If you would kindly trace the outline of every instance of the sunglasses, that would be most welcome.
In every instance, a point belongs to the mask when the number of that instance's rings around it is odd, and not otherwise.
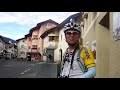
[[[66,32],[66,35],[72,35],[70,34],[76,35],[80,33],[78,32]]]

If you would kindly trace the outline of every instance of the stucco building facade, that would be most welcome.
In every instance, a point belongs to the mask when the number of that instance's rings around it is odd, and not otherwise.
[[[82,37],[83,37],[83,45],[88,47],[92,50],[96,49],[96,77],[99,78],[115,78],[120,77],[120,59],[120,54],[119,56],[120,48],[120,43],[119,39],[115,39],[118,38],[120,34],[119,33],[119,29],[115,29],[120,27],[119,23],[118,25],[115,23],[119,22],[117,21],[120,17],[119,18],[119,13],[117,16],[117,12],[85,12],[87,16],[87,18],[84,18],[84,22],[83,27],[84,25]],[[117,28],[112,28],[115,27]],[[91,18],[92,17],[94,18]]]

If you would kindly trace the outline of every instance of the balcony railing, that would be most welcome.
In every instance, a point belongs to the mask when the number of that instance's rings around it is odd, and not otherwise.
[[[54,49],[57,48],[58,44],[58,42],[51,41],[53,42],[48,42],[44,44],[44,48]]]
[[[38,52],[40,51],[36,48],[37,49],[29,49],[28,52]]]

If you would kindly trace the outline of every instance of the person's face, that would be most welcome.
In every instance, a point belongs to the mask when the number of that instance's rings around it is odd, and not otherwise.
[[[79,42],[80,34],[79,32],[71,30],[70,30],[66,32],[65,35],[66,38],[66,42],[70,44],[74,44],[78,42]]]

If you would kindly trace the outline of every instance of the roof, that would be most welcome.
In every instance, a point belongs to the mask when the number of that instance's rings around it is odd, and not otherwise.
[[[56,27],[54,27],[44,32],[40,37],[43,38],[53,31],[57,30],[56,29]]]
[[[1,35],[0,36],[2,39],[3,40],[7,43],[11,43],[10,42],[14,44],[16,43],[16,40],[11,39],[7,37],[5,37]]]
[[[49,34],[51,32],[55,30],[59,30],[63,28],[65,24],[69,22],[71,18],[76,20],[77,18],[82,17],[82,13],[78,13],[74,14],[70,16],[57,26],[48,30],[43,33],[40,37],[43,38]]]
[[[45,21],[44,21],[37,24],[36,27],[34,27],[30,29],[29,34],[26,35],[25,38],[28,36],[31,36],[33,31],[40,29],[41,25],[45,24],[46,23],[52,23],[56,25],[60,24],[50,19]]]
[[[37,24],[37,27],[40,28],[41,26],[42,25],[46,23],[52,23],[57,25],[60,24],[50,19],[47,20],[42,22],[41,22]]]
[[[39,30],[39,27],[35,26],[37,27],[33,27],[32,30],[31,28],[29,32],[31,36],[32,34],[32,32],[36,30]]]
[[[32,36],[32,33],[27,34],[25,35],[25,39],[27,39],[27,37]]]

